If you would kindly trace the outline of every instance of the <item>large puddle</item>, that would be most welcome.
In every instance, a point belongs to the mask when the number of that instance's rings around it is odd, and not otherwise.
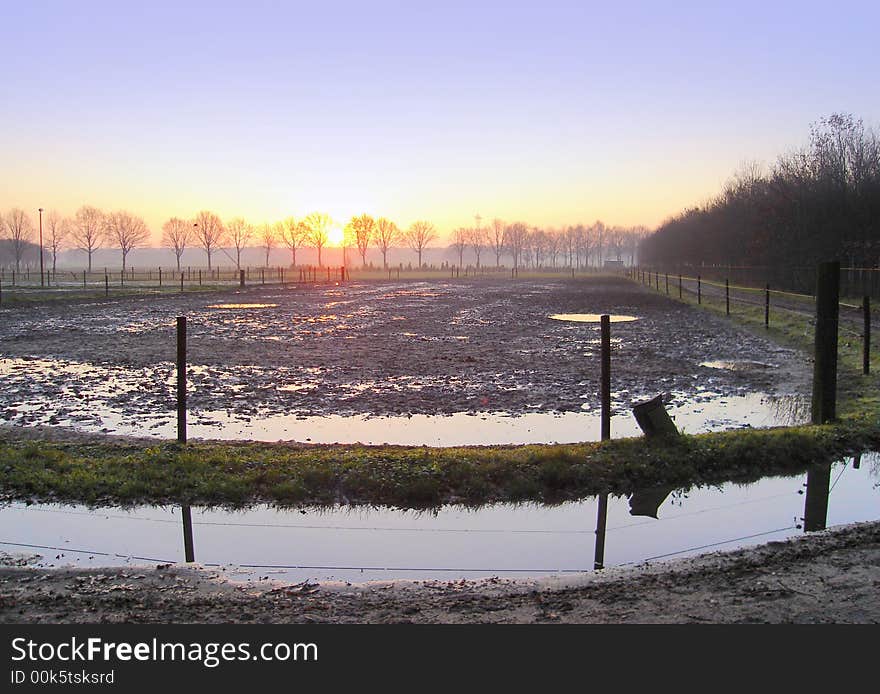
[[[451,579],[495,576],[528,577],[589,571],[595,564],[598,502],[596,498],[556,506],[499,504],[475,510],[447,506],[433,513],[350,507],[321,510],[280,510],[263,506],[239,512],[192,508],[195,557],[200,564],[219,567],[229,576],[240,580],[275,579],[289,581],[360,581],[398,579]],[[689,556],[713,550],[738,548],[796,536],[806,530],[877,519],[880,499],[880,455],[870,454],[834,465],[824,476],[806,476],[770,478],[745,486],[732,484],[688,490],[644,490],[633,498],[613,497],[608,500],[603,563],[607,567]],[[39,566],[118,566],[184,561],[180,508],[90,509],[80,506],[13,504],[0,508],[0,550],[10,553],[40,553]],[[631,515],[632,507],[646,515]]]
[[[188,439],[277,441],[281,440],[308,443],[347,443],[444,446],[523,444],[540,443],[571,443],[600,440],[600,413],[587,404],[582,412],[537,412],[515,415],[504,412],[471,412],[442,415],[417,414],[406,416],[334,415],[319,416],[281,415],[258,411],[247,414],[226,410],[197,410],[188,413]],[[699,402],[685,402],[667,408],[680,431],[691,434],[737,428],[784,426],[801,423],[807,420],[806,402],[800,397],[757,394],[723,396],[709,393]],[[91,408],[66,409],[62,402],[33,398],[6,410],[7,421],[13,424],[48,425],[86,432],[172,439],[177,436],[176,417],[173,412],[134,414],[109,404]],[[612,438],[639,436],[641,432],[632,414],[620,409],[612,419]]]

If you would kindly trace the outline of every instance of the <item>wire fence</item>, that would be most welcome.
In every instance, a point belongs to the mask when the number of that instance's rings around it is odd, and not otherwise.
[[[797,295],[814,296],[817,279],[816,266],[747,266],[725,265],[677,265],[673,266],[646,266],[641,269],[691,277],[700,276],[703,280],[723,283],[725,279],[734,285],[753,288],[761,288],[768,285],[777,290],[790,292]],[[874,299],[880,299],[880,268],[848,267],[840,267],[840,295],[847,299],[860,298],[867,295]]]
[[[780,312],[789,316],[799,316],[809,325],[815,325],[816,307],[816,295],[772,288],[768,282],[762,286],[751,286],[737,283],[726,276],[719,280],[704,277],[701,273],[693,276],[654,269],[635,267],[628,272],[630,278],[669,296],[694,299],[700,304],[707,303],[724,310],[728,316],[740,306],[751,312],[763,312],[764,327],[769,328]],[[847,269],[841,270],[841,295],[846,299],[839,301],[838,330],[846,336],[860,340],[862,344],[864,375],[870,372],[872,308],[871,294],[862,295],[861,301],[855,302],[843,293],[843,279]]]

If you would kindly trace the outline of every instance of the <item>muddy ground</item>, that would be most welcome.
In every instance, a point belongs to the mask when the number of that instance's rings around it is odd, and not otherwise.
[[[509,581],[505,580],[396,582],[361,586],[308,584],[280,585],[266,581],[244,585],[231,583],[204,569],[188,569],[175,565],[156,565],[140,568],[92,570],[27,568],[28,560],[0,554],[0,623],[182,622],[187,623],[379,623],[392,622],[447,623],[509,622],[514,623],[880,623],[880,523],[869,523],[805,536],[756,548],[628,569],[613,569],[558,581]]]
[[[56,424],[96,429],[99,411],[115,411],[125,418],[148,414],[154,427],[173,420],[174,396],[175,316],[188,316],[189,407],[198,422],[200,412],[223,411],[244,421],[266,415],[394,415],[469,412],[576,412],[598,408],[599,325],[550,320],[555,313],[633,314],[637,321],[612,325],[613,404],[618,413],[640,399],[665,392],[681,401],[754,392],[785,394],[804,392],[810,379],[806,356],[731,325],[727,320],[694,310],[624,279],[591,277],[579,280],[366,283],[321,287],[253,287],[244,291],[11,307],[0,310],[0,419],[17,425]],[[709,368],[704,362],[736,362],[744,368]]]

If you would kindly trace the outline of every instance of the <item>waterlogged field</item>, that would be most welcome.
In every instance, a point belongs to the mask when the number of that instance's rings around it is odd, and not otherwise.
[[[612,324],[612,400],[615,436],[637,434],[629,409],[634,402],[665,392],[680,427],[689,433],[747,425],[763,426],[804,420],[798,396],[808,391],[809,369],[806,356],[617,277],[589,277],[581,279],[355,283],[320,287],[258,287],[232,292],[21,306],[0,309],[0,419],[14,425],[52,425],[88,431],[168,437],[175,436],[175,317],[185,314],[188,324],[188,382],[191,437],[444,445],[572,441],[598,439],[599,324],[583,317],[608,313],[628,318]]]

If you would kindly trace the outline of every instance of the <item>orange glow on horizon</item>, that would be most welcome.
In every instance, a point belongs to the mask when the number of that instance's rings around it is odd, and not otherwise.
[[[344,233],[342,229],[334,226],[328,230],[328,245],[338,247],[342,246],[344,239]]]

